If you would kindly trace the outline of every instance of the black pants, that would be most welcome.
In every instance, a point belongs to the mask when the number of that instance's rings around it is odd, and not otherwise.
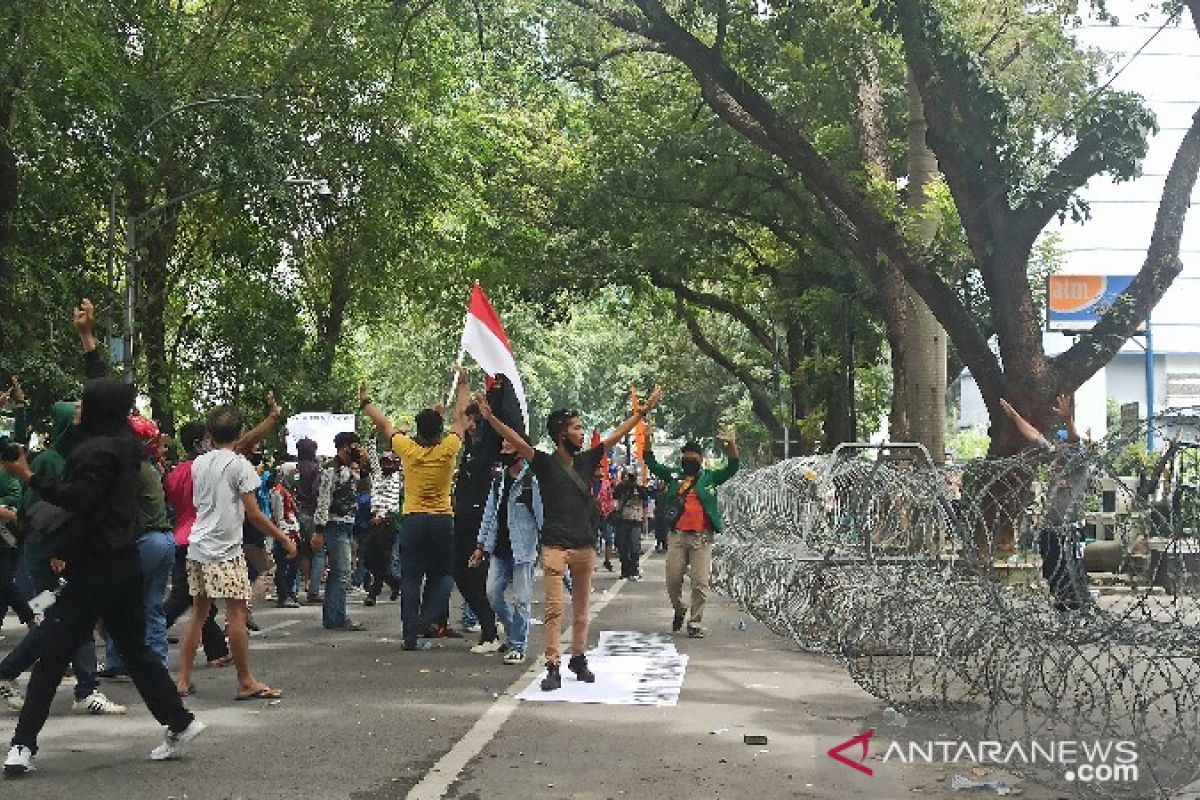
[[[192,606],[192,599],[188,586],[186,568],[187,546],[176,546],[175,561],[171,577],[170,591],[164,605],[164,611],[166,618],[166,625],[169,629],[179,617]],[[202,643],[206,658],[210,662],[223,658],[229,654],[228,648],[224,634],[216,622],[217,604],[212,602],[208,617],[202,629]]]
[[[34,619],[34,613],[15,585],[15,576],[19,552],[0,541],[0,623],[10,608],[16,613],[21,623],[27,624]]]
[[[373,524],[364,545],[363,559],[369,574],[367,584],[369,597],[374,598],[378,597],[385,582],[392,590],[394,594],[400,591],[400,580],[392,573],[392,561],[393,549],[397,533],[395,523],[389,520],[380,524]]]
[[[146,628],[142,573],[136,549],[99,556],[84,556],[68,569],[67,584],[42,623],[44,639],[40,658],[33,668],[24,704],[12,741],[13,745],[24,745],[36,752],[38,735],[45,723],[56,691],[63,678],[65,669],[79,644],[91,636],[97,621],[101,619],[123,657],[127,671],[154,718],[172,731],[181,731],[191,723],[193,715],[184,707],[168,670],[146,645]]]
[[[640,574],[641,537],[642,525],[640,521],[619,520],[617,524],[616,545],[621,565],[621,577],[629,578]]]
[[[468,566],[471,554],[475,549],[482,520],[482,512],[469,511],[455,516],[455,562],[454,577],[456,586],[478,621],[481,629],[480,642],[489,642],[498,638],[496,615],[487,598],[486,588],[487,584],[488,565],[484,563],[473,568]]]
[[[401,614],[403,638],[406,646],[415,646],[420,632],[448,616],[449,597],[453,590],[454,546],[452,516],[443,514],[408,514],[403,519],[400,530],[401,592]]]
[[[1080,553],[1082,541],[1080,527],[1068,526],[1063,528],[1043,529],[1038,533],[1038,543],[1042,558],[1042,575],[1048,582],[1057,607],[1061,610],[1076,610],[1090,606],[1091,600],[1085,569]]]

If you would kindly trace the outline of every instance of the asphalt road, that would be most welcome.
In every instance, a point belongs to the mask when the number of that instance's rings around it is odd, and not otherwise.
[[[954,771],[973,776],[967,768],[879,761],[890,735],[934,739],[937,731],[885,726],[881,703],[860,690],[834,661],[799,652],[719,596],[712,599],[706,621],[712,633],[701,641],[676,636],[676,646],[691,658],[677,707],[526,703],[512,697],[541,673],[533,658],[523,666],[504,666],[499,657],[469,654],[470,640],[441,640],[431,651],[403,652],[400,648],[398,602],[363,609],[358,595],[351,615],[369,625],[366,633],[331,633],[320,628],[320,608],[256,610],[263,632],[252,637],[252,665],[258,677],[287,693],[280,703],[234,702],[233,671],[198,668],[190,707],[210,726],[178,762],[155,763],[147,757],[162,735],[129,683],[106,682],[102,689],[131,710],[122,718],[72,716],[70,689],[63,685],[41,739],[37,773],[0,783],[3,800],[59,798],[204,798],[256,798],[383,800],[394,798],[568,798],[575,800],[742,798],[895,798],[988,796],[949,789]],[[646,556],[646,581],[625,584],[599,571],[593,599],[601,607],[590,629],[593,644],[601,630],[669,631],[661,556]],[[832,760],[826,750],[874,726],[870,777]],[[1052,798],[1069,794],[1048,791],[1008,778],[1028,798]],[[0,653],[12,647],[20,633],[10,619]],[[743,734],[765,735],[768,745],[744,745]],[[7,740],[16,716],[0,719],[0,734]],[[533,627],[530,650],[542,644],[540,627]],[[747,631],[730,626],[746,620]]]

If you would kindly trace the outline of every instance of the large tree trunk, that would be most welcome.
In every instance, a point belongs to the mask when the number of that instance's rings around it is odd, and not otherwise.
[[[172,214],[167,221],[146,240],[145,257],[142,262],[139,310],[139,329],[146,369],[146,393],[150,399],[152,415],[162,430],[173,435],[175,429],[175,411],[172,398],[172,376],[166,339],[166,311],[168,299],[168,272],[177,230],[176,217]]]
[[[908,359],[904,348],[907,337],[909,292],[898,270],[866,244],[846,237],[859,256],[859,261],[876,293],[870,304],[883,321],[889,348],[892,379],[892,391],[889,416],[889,437],[894,441],[910,440],[908,385]],[[855,127],[862,165],[869,178],[880,185],[890,185],[892,176],[888,137],[884,115],[884,100],[878,62],[873,52],[867,49],[860,65]]]
[[[20,174],[16,156],[10,145],[15,119],[15,99],[21,85],[21,78],[15,69],[3,77],[3,82],[0,86],[0,360],[4,360],[6,354],[11,352],[9,345],[9,327],[19,319],[14,301],[15,293],[15,277],[11,255],[13,244],[13,218],[18,202]],[[16,45],[17,32],[13,31],[12,40]],[[7,364],[11,370],[15,365]]]
[[[947,335],[927,304],[909,288],[906,300],[908,314],[901,347],[905,361],[908,434],[910,439],[925,446],[934,462],[939,464],[944,460]],[[926,188],[937,176],[937,162],[925,139],[927,127],[921,98],[910,72],[908,78],[908,156],[910,205],[920,217],[918,232],[922,244],[929,245],[937,234],[937,221],[929,214],[921,214],[927,202]]]

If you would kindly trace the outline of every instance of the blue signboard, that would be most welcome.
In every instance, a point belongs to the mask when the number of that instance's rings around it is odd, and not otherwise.
[[[1090,329],[1110,309],[1117,298],[1131,283],[1133,276],[1125,275],[1053,275],[1049,278],[1047,302],[1047,329],[1053,331],[1078,331]]]

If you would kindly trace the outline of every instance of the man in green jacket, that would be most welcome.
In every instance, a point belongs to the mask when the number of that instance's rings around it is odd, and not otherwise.
[[[677,470],[658,463],[649,445],[651,438],[648,431],[644,461],[651,472],[666,483],[665,501],[673,501],[678,511],[677,515],[669,513],[668,520],[674,517],[668,540],[666,567],[667,592],[674,609],[672,631],[681,631],[690,608],[682,603],[683,576],[690,570],[692,596],[687,631],[690,638],[702,638],[706,633],[701,624],[709,587],[714,536],[723,529],[716,489],[736,473],[739,466],[737,441],[731,434],[720,434],[717,438],[723,444],[727,457],[726,467],[714,470],[704,470],[702,448],[698,442],[688,441],[682,449],[680,466]]]

